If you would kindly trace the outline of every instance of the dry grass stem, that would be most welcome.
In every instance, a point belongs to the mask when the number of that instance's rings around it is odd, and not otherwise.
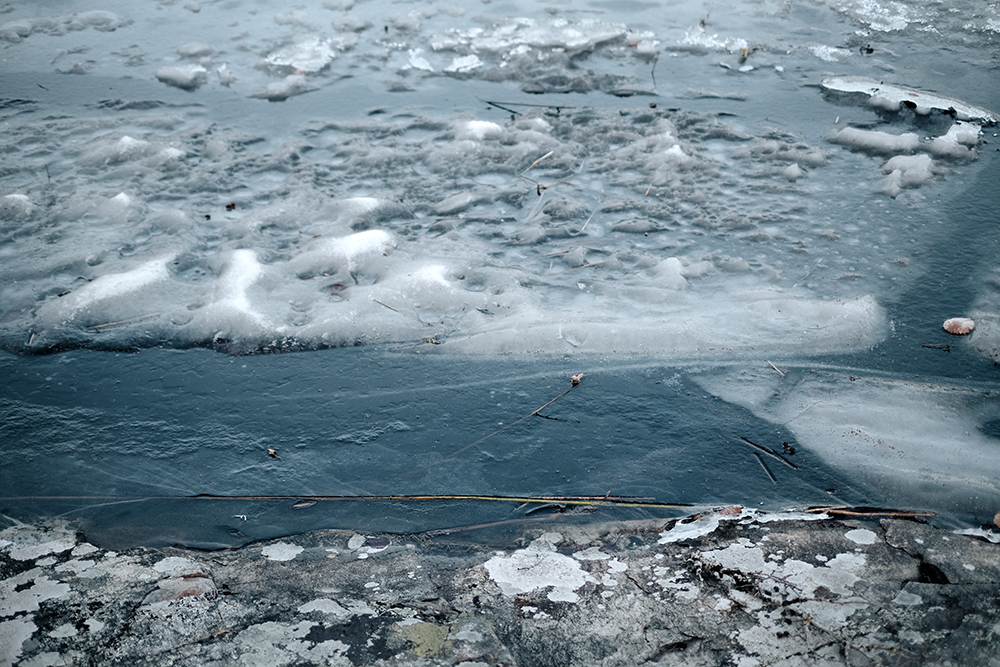
[[[537,159],[523,171],[519,174],[522,176],[538,164],[547,158],[551,156],[554,152],[554,150],[548,152],[548,153]]]

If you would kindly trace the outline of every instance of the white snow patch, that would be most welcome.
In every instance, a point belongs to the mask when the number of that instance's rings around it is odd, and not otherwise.
[[[553,547],[561,538],[558,533],[548,533],[533,542],[526,548],[515,552],[509,556],[496,556],[487,561],[484,565],[490,576],[499,586],[505,595],[511,596],[551,587],[547,596],[550,601],[577,602],[580,597],[574,592],[588,582],[597,583],[595,579],[582,569],[577,561],[570,557],[557,553]],[[553,542],[554,535],[559,537]]]
[[[846,538],[860,545],[868,545],[876,543],[877,536],[873,531],[865,529],[854,529],[844,534]]]
[[[173,556],[164,558],[153,565],[153,569],[158,572],[166,574],[174,574],[195,571],[200,567],[193,561],[189,559],[181,557],[175,557]]]
[[[273,561],[288,561],[292,560],[299,554],[304,551],[303,547],[297,545],[280,542],[275,544],[269,545],[262,549],[262,555]]]

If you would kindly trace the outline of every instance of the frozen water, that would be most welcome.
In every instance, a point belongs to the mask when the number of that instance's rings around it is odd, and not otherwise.
[[[828,397],[786,427],[829,466],[862,469],[873,490],[885,478],[901,491],[885,500],[920,504],[916,490],[937,483],[954,490],[966,475],[984,500],[960,504],[945,490],[932,503],[967,518],[999,500],[1000,490],[975,466],[943,472],[943,456],[924,439],[947,437],[913,415],[970,432],[969,456],[985,458],[995,440],[990,410],[952,409],[950,400],[993,406],[993,363],[1000,358],[1000,300],[995,233],[997,63],[1000,9],[964,0],[939,6],[914,1],[830,0],[805,6],[735,1],[711,7],[688,1],[660,7],[597,1],[584,9],[468,0],[447,5],[326,2],[288,9],[252,3],[153,3],[141,12],[126,1],[10,5],[0,17],[0,123],[0,345],[18,355],[89,349],[207,348],[235,354],[368,346],[460,365],[531,354],[551,365],[570,354],[590,361],[647,355],[766,424],[777,423],[822,389]],[[916,441],[906,465],[856,446],[841,456],[828,437],[849,424],[884,442]],[[837,380],[821,386],[768,368],[817,364],[878,377],[865,385]],[[958,315],[977,319],[972,335],[953,341],[939,324]],[[765,390],[743,390],[740,364],[772,373]]]

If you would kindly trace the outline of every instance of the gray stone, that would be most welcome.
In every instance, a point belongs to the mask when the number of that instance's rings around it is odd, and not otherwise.
[[[320,531],[218,552],[141,548],[116,553],[88,544],[66,525],[18,526],[0,532],[0,665],[345,665],[429,666],[434,665],[740,665],[1000,665],[1000,546],[922,524],[894,519],[835,520],[821,515],[761,515],[739,507],[680,520],[609,524],[528,526],[514,544],[470,544],[445,534],[406,536]]]

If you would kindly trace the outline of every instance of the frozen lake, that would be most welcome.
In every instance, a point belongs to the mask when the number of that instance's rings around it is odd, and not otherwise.
[[[169,543],[217,546],[326,526],[415,531],[523,520],[601,520],[686,511],[683,507],[528,505],[479,500],[296,501],[310,496],[638,496],[664,506],[736,503],[774,508],[842,503],[934,511],[944,526],[989,525],[1000,506],[1000,382],[1000,237],[997,233],[1000,10],[993,4],[866,1],[681,3],[314,2],[289,10],[251,1],[178,2],[42,2],[0,9],[0,329],[4,452],[0,512],[19,520],[56,514],[77,519],[110,544]],[[975,320],[971,335],[951,335],[941,325],[952,316]],[[577,372],[585,379],[537,417],[532,411],[566,391]],[[284,499],[189,500],[200,494]],[[746,442],[782,453],[790,467]]]

